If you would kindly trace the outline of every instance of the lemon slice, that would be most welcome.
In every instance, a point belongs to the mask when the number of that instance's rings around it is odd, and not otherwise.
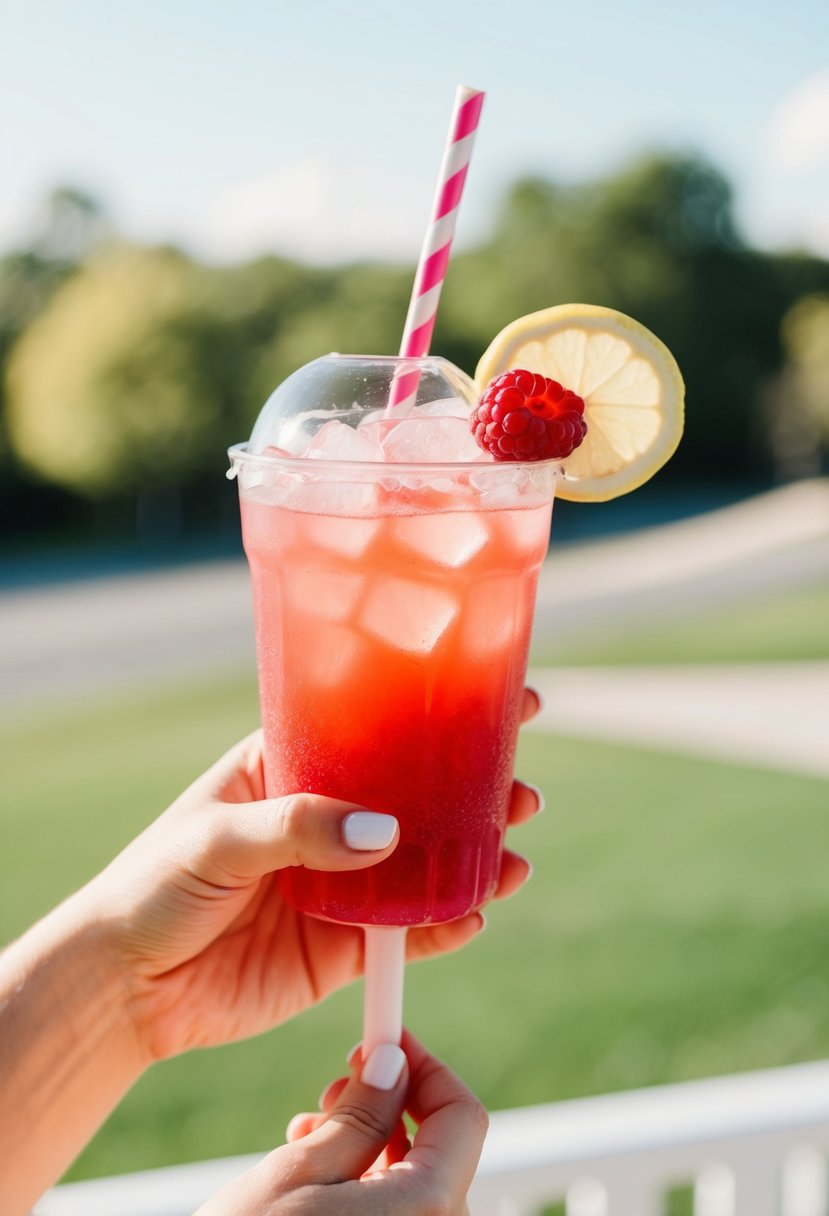
[[[481,392],[493,378],[508,370],[522,368],[558,381],[584,398],[588,432],[582,444],[562,463],[564,475],[556,491],[561,498],[582,501],[605,501],[635,489],[655,474],[674,453],[683,432],[684,384],[676,361],[661,341],[635,320],[615,310],[589,305],[567,303],[518,318],[499,333],[480,360],[475,379]]]

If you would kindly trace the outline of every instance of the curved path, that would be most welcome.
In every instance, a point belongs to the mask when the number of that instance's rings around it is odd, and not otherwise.
[[[529,728],[567,736],[594,738],[829,778],[829,661],[819,662],[744,664],[697,664],[685,666],[533,669],[529,679],[545,698],[545,706]]]

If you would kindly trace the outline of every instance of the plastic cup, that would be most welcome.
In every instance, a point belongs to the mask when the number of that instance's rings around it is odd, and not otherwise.
[[[324,873],[296,867],[279,874],[283,894],[295,907],[318,918],[367,926],[410,926],[451,921],[487,903],[497,883],[511,787],[538,573],[548,542],[556,470],[548,464],[502,464],[480,461],[392,463],[290,456],[285,447],[303,448],[311,434],[326,452],[325,422],[334,419],[349,423],[354,452],[362,456],[361,434],[383,435],[382,412],[396,374],[418,369],[418,403],[403,438],[417,425],[443,435],[444,419],[417,415],[443,409],[433,403],[455,398],[461,416],[475,397],[471,381],[444,360],[330,356],[308,365],[279,388],[260,415],[250,444],[230,449],[231,462],[238,476],[244,544],[252,575],[267,792],[270,797],[303,790],[325,794],[397,816],[401,839],[390,859],[356,872]]]

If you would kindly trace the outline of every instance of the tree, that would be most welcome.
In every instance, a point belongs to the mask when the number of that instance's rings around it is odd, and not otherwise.
[[[30,478],[107,505],[136,494],[184,492],[219,502],[225,446],[244,437],[272,388],[303,363],[329,351],[393,353],[398,349],[414,268],[364,264],[318,270],[272,256],[231,268],[205,268],[176,251],[100,243],[104,223],[95,201],[70,188],[53,194],[34,246],[0,261],[0,363],[7,356],[8,409],[4,488],[24,466]],[[750,250],[736,229],[729,183],[716,168],[698,156],[649,156],[599,181],[572,187],[533,177],[514,184],[504,198],[489,241],[451,259],[432,347],[470,372],[498,330],[519,315],[569,300],[601,303],[632,314],[655,331],[675,353],[687,383],[687,435],[659,481],[764,481],[793,467],[781,454],[780,428],[793,408],[814,427],[823,373],[814,372],[814,332],[826,323],[825,303],[784,316],[802,296],[829,296],[829,263],[800,254],[772,255]]]
[[[38,475],[84,496],[96,498],[182,484],[201,473],[232,426],[226,426],[236,400],[233,381],[237,363],[232,330],[203,309],[199,287],[200,269],[172,250],[144,250],[122,245],[99,251],[62,287],[13,348],[8,365],[8,428],[17,457]]]
[[[414,269],[356,264],[329,273],[326,281],[310,299],[308,293],[302,301],[292,300],[289,307],[282,310],[271,341],[262,350],[253,376],[262,403],[277,384],[306,362],[332,351],[362,354],[396,354],[400,344]]]
[[[782,331],[786,362],[768,395],[771,443],[778,474],[782,479],[819,474],[829,449],[829,293],[805,296],[797,301],[784,317]]]
[[[663,339],[675,355],[687,382],[687,431],[675,458],[659,477],[664,482],[680,480],[760,481],[771,476],[768,418],[762,404],[767,385],[779,371],[783,358],[779,329],[784,312],[804,290],[829,289],[829,266],[816,259],[786,258],[750,251],[736,229],[729,183],[716,168],[698,156],[650,156],[605,179],[584,185],[562,187],[540,179],[527,179],[512,186],[501,209],[492,239],[479,249],[453,260],[447,280],[436,335],[446,352],[456,352],[469,371],[492,337],[516,316],[570,300],[603,304],[633,315]]]
[[[19,527],[21,519],[33,523],[74,505],[70,496],[32,476],[16,459],[8,434],[3,369],[11,349],[22,333],[45,308],[56,291],[72,274],[79,259],[86,257],[100,240],[106,229],[105,216],[98,202],[87,193],[69,186],[53,190],[39,210],[35,226],[26,245],[0,259],[0,526],[12,522]]]

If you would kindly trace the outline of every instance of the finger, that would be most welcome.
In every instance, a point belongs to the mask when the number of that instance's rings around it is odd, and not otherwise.
[[[359,1073],[351,1077],[328,1112],[325,1122],[302,1141],[305,1157],[297,1164],[296,1183],[327,1185],[359,1178],[377,1159],[391,1139],[403,1112],[408,1081],[408,1067],[405,1054],[399,1046],[382,1043],[372,1051]]]
[[[315,870],[340,871],[366,868],[387,857],[398,843],[399,833],[396,818],[321,795],[298,793],[275,799],[235,804],[216,802],[192,821],[199,877],[221,886],[233,886],[250,882],[270,872],[289,866],[302,865]]]
[[[532,867],[530,862],[521,855],[505,849],[502,856],[501,869],[494,897],[498,899],[508,898],[515,894],[528,880],[532,874]]]
[[[402,1160],[411,1146],[405,1124],[401,1118],[396,1126],[386,1147],[370,1168],[369,1172],[374,1172],[388,1167],[392,1162]],[[320,1111],[328,1113],[333,1110],[349,1081],[349,1077],[341,1077],[331,1082],[323,1091],[319,1100]],[[359,1072],[362,1065],[362,1055],[361,1046],[359,1042],[349,1053],[347,1061],[352,1070]],[[326,1117],[325,1113],[313,1116],[315,1126],[319,1126]],[[314,1127],[308,1127],[301,1134],[307,1134]],[[297,1116],[296,1120],[302,1120],[304,1116]]]
[[[481,912],[474,912],[458,920],[443,924],[410,929],[407,934],[406,957],[408,962],[418,961],[457,950],[464,946],[485,928],[486,922]]]
[[[410,1066],[408,1110],[419,1125],[412,1148],[406,1158],[407,1166],[425,1175],[430,1186],[442,1193],[452,1195],[458,1207],[462,1204],[475,1173],[488,1126],[488,1118],[481,1103],[450,1069],[425,1049],[409,1032],[404,1031],[403,1044]]]
[[[367,1172],[367,1176],[387,1169],[394,1164],[403,1161],[410,1150],[412,1146],[409,1140],[405,1124],[401,1119],[397,1125],[388,1144]]]
[[[543,706],[543,699],[541,694],[533,688],[527,687],[524,690],[521,711],[521,720],[522,724],[527,722],[537,715]]]
[[[512,787],[508,815],[508,825],[514,826],[527,821],[544,809],[544,801],[542,793],[536,786],[519,780],[515,780]]]
[[[332,1082],[323,1090],[319,1101],[320,1111],[310,1116],[315,1122],[318,1126],[332,1109],[333,1110],[349,1081],[349,1077],[341,1077]],[[389,1145],[402,1142],[407,1136],[405,1124],[400,1120]],[[362,1059],[360,1045],[357,1045],[350,1055],[349,1063],[353,1060],[354,1069],[359,1071]],[[309,1116],[304,1114],[295,1116],[295,1120],[307,1120]]]
[[[400,1120],[383,1154],[386,1166],[403,1160],[412,1147],[405,1123]]]
[[[286,1129],[286,1142],[291,1143],[303,1138],[318,1127],[324,1120],[326,1116],[320,1112],[303,1112],[293,1117],[289,1122]]]
[[[333,1081],[325,1088],[320,1096],[319,1103],[320,1110],[327,1113],[335,1106],[340,1096],[347,1085],[350,1079],[349,1077],[342,1077]]]

